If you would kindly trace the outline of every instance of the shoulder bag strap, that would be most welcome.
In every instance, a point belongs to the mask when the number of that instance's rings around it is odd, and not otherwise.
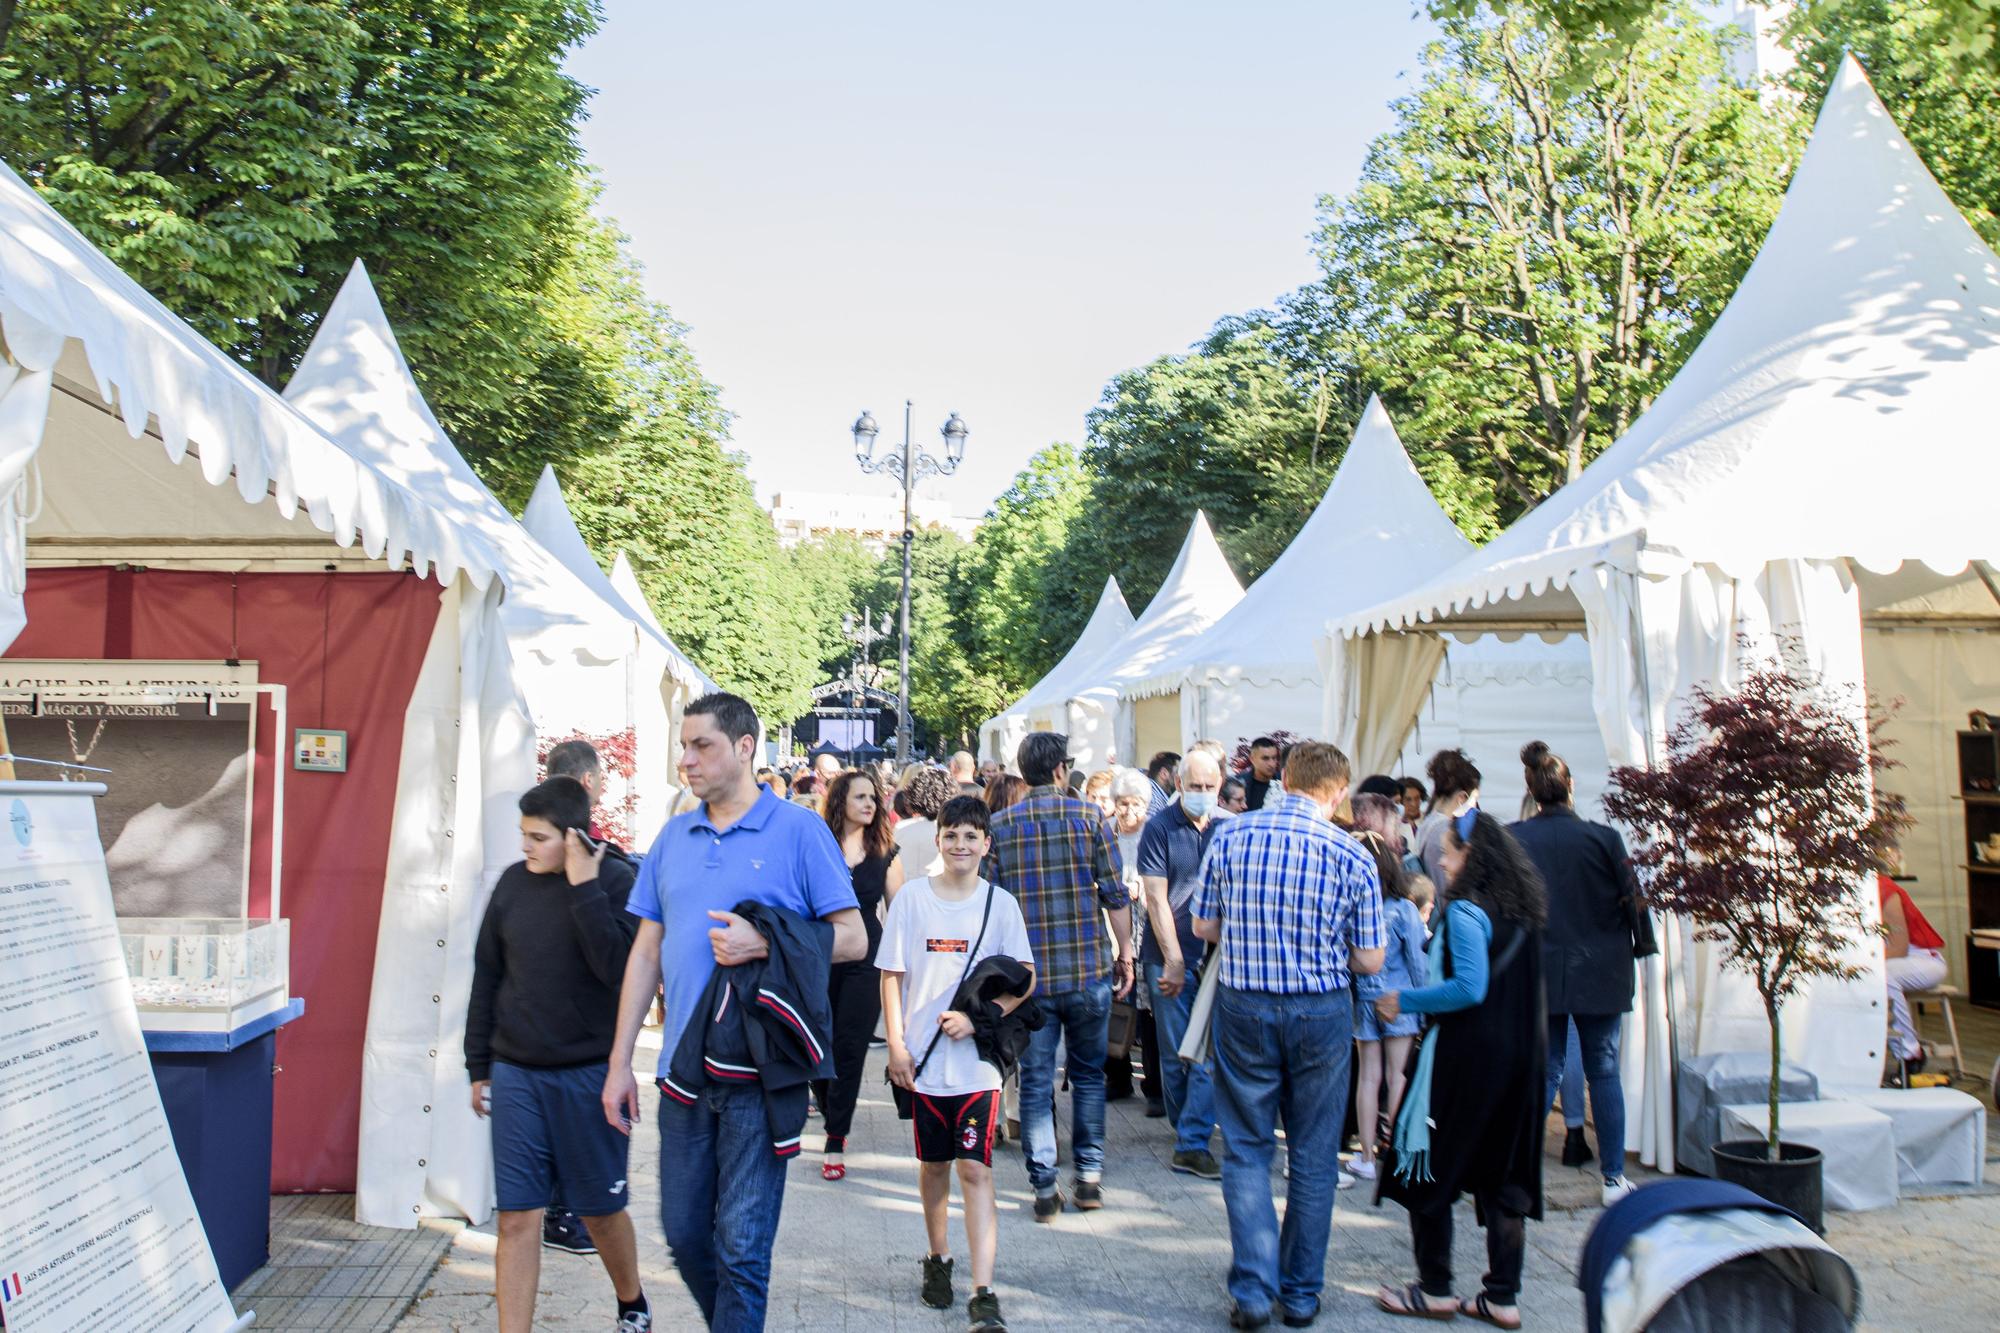
[[[989,886],[983,909],[979,931],[968,953],[965,969],[958,984],[961,989],[974,967],[989,921],[995,888],[989,880]],[[923,1056],[912,1074],[913,1083],[920,1077],[942,1036],[942,1027],[935,1031]]]

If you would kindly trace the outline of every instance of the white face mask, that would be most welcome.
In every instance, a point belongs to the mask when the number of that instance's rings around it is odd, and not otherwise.
[[[1216,793],[1183,790],[1179,795],[1184,811],[1189,818],[1197,821],[1208,817],[1215,809]]]

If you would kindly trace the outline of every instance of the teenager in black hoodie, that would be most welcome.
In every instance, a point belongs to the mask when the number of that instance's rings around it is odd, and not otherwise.
[[[649,1333],[652,1319],[640,1285],[634,1228],[625,1210],[628,1139],[605,1123],[598,1106],[615,1032],[619,990],[637,922],[623,910],[637,871],[622,852],[588,838],[591,798],[574,778],[556,776],[520,798],[523,860],[502,873],[488,905],[475,947],[475,970],[466,1023],[465,1052],[474,1110],[492,1120],[499,1230],[496,1281],[501,1333],[527,1333],[532,1328],[544,1210],[559,1200],[581,1216],[618,1295],[620,1333]]]

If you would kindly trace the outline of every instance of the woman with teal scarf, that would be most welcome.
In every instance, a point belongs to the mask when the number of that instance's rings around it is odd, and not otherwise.
[[[1397,1200],[1409,1210],[1418,1281],[1380,1291],[1377,1303],[1390,1314],[1439,1320],[1465,1315],[1509,1330],[1522,1326],[1518,1302],[1525,1242],[1525,1220],[1542,1216],[1541,1170],[1547,1033],[1540,936],[1546,919],[1546,892],[1532,863],[1500,822],[1474,809],[1455,816],[1444,840],[1445,908],[1428,952],[1429,984],[1380,996],[1376,1008],[1386,1021],[1408,1012],[1430,1018],[1380,1167],[1378,1196]],[[1469,1192],[1487,1236],[1489,1258],[1482,1291],[1464,1302],[1454,1294],[1451,1264],[1453,1203]]]

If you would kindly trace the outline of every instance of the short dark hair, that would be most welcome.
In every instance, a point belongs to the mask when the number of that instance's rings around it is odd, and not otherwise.
[[[1252,751],[1265,748],[1280,749],[1279,742],[1274,738],[1267,736],[1259,736],[1252,740],[1248,748]]]
[[[1394,777],[1378,774],[1365,778],[1356,790],[1356,795],[1380,795],[1392,801],[1400,801],[1403,789]]]
[[[545,766],[547,777],[566,776],[578,779],[587,774],[601,772],[601,760],[596,748],[588,741],[581,738],[566,740],[553,746],[548,753]]]
[[[520,813],[524,816],[544,819],[560,831],[587,828],[590,821],[591,803],[585,788],[572,776],[555,776],[544,781],[522,794],[518,802]]]
[[[1399,795],[1414,789],[1421,803],[1429,800],[1429,793],[1424,783],[1419,779],[1413,776],[1405,776],[1399,779]]]
[[[936,818],[939,832],[952,827],[973,826],[983,833],[990,833],[990,813],[983,797],[969,795],[959,795],[946,802]]]
[[[710,716],[717,727],[733,742],[747,737],[755,739],[760,729],[760,723],[754,708],[740,696],[724,692],[717,692],[699,697],[684,708],[684,716]]]
[[[1162,751],[1153,755],[1147,764],[1145,771],[1147,778],[1156,778],[1162,769],[1175,769],[1179,765],[1182,756],[1176,752]]]
[[[1033,732],[1023,739],[1017,751],[1017,765],[1023,778],[1033,787],[1049,785],[1055,781],[1055,772],[1069,761],[1068,737],[1062,733],[1048,732]]]
[[[1217,796],[1218,801],[1226,799],[1232,795],[1247,795],[1246,785],[1241,778],[1230,776],[1224,779],[1218,789]]]

